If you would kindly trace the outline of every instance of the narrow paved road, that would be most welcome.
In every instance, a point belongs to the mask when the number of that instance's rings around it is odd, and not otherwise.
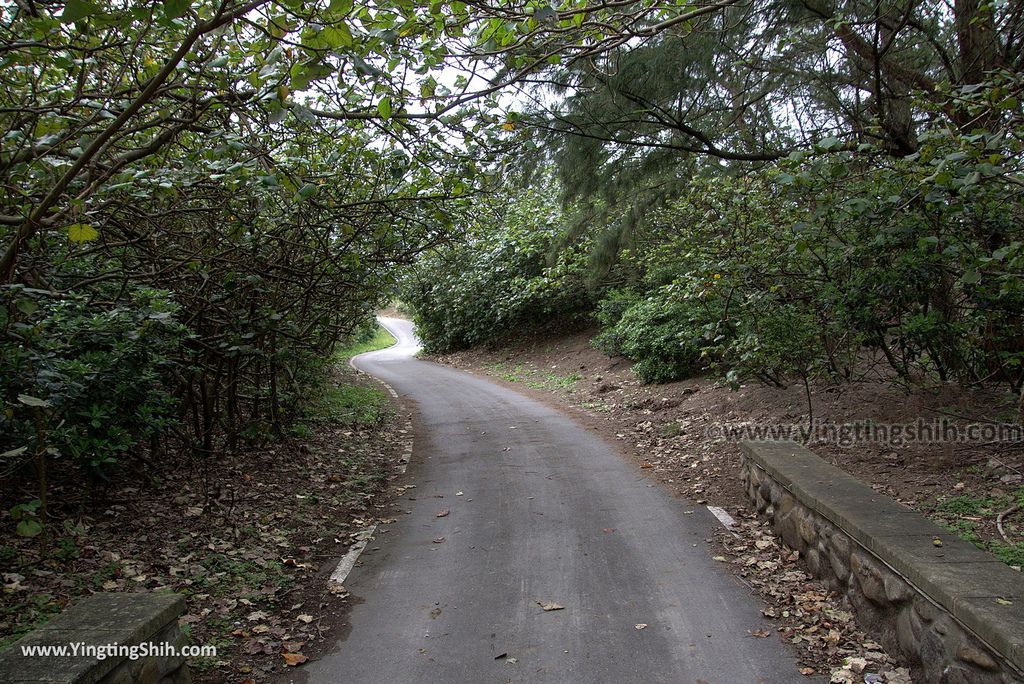
[[[654,485],[611,446],[552,408],[473,375],[413,358],[417,345],[410,322],[388,318],[382,322],[400,341],[395,347],[359,357],[357,366],[385,381],[418,406],[415,451],[406,479],[416,484],[400,502],[409,511],[385,534],[379,534],[345,583],[355,599],[348,633],[333,652],[304,668],[309,682],[362,684],[532,682],[623,684],[637,682],[738,684],[802,682],[793,653],[774,636],[757,639],[748,633],[766,626],[755,597],[709,556],[705,540],[718,523],[703,507],[687,505]],[[565,610],[543,612],[537,601],[561,603]]]

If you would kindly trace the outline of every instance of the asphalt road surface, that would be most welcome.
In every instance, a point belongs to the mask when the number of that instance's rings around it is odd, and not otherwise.
[[[332,653],[303,667],[305,680],[316,683],[469,683],[504,682],[749,684],[808,682],[798,671],[794,653],[774,635],[758,639],[749,633],[770,626],[759,612],[759,600],[711,557],[705,540],[719,523],[705,508],[677,499],[653,483],[611,445],[556,410],[489,381],[413,357],[418,348],[410,322],[386,317],[382,322],[399,339],[397,346],[358,357],[355,365],[386,382],[418,408],[413,459],[404,481],[417,484],[399,502],[409,512],[374,539],[345,583],[353,597],[350,625]],[[544,611],[538,603],[558,603],[563,610]]]

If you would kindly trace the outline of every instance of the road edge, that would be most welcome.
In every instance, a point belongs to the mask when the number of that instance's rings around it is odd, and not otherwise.
[[[349,358],[348,363],[351,368],[361,375],[371,379],[385,388],[392,397],[400,415],[404,421],[398,433],[406,435],[401,443],[403,452],[394,471],[399,475],[405,474],[413,453],[414,441],[412,414],[395,389],[390,384],[358,367],[355,361],[361,357],[399,345],[398,336],[379,320],[379,316],[376,321],[396,340],[393,344],[380,350],[372,350]],[[331,574],[329,582],[343,585],[378,528],[376,523],[365,528],[358,533],[359,539],[340,560]]]

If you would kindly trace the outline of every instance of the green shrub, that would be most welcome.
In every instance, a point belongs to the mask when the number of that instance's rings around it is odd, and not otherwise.
[[[643,299],[636,290],[627,288],[612,289],[597,304],[595,316],[601,327],[601,331],[593,342],[595,347],[611,356],[626,356],[624,333],[625,329],[620,329],[619,324],[626,312],[639,303]]]
[[[594,340],[595,347],[611,355],[621,355],[634,361],[633,371],[642,382],[651,383],[668,382],[692,375],[701,368],[704,342],[699,311],[684,301],[675,299],[671,289],[663,289],[646,298],[637,300],[627,306],[630,296],[620,293],[603,302],[600,315],[603,323],[617,316],[617,322],[603,330]]]
[[[736,384],[749,377],[780,385],[823,375],[838,379],[852,377],[865,355],[875,355],[904,380],[919,377],[972,382],[1000,380],[1018,394],[1024,385],[1024,282],[1019,273],[1024,261],[1024,224],[1020,190],[999,182],[985,160],[1007,156],[999,141],[981,135],[924,137],[920,157],[893,161],[885,168],[855,154],[836,154],[814,159],[792,159],[743,178],[693,178],[685,194],[651,214],[632,248],[620,255],[633,279],[598,303],[599,348],[634,359],[638,375],[647,380],[679,377],[698,366],[687,361],[697,349],[707,366]]]
[[[428,352],[448,352],[494,342],[508,336],[561,325],[574,326],[589,318],[594,298],[586,286],[587,247],[578,245],[558,251],[554,260],[549,259],[560,236],[559,211],[536,192],[510,198],[494,215],[501,217],[493,224],[488,224],[479,216],[466,218],[474,223],[466,242],[448,246],[424,257],[405,278],[401,299],[412,311],[418,334]]]
[[[45,449],[52,458],[65,459],[99,475],[125,457],[136,443],[151,439],[176,421],[175,402],[165,382],[174,364],[169,358],[185,340],[184,328],[175,320],[177,306],[158,290],[136,289],[119,305],[100,307],[83,296],[58,295],[16,286],[3,288],[1,309],[5,312],[3,334],[0,338],[0,386],[7,410],[0,418],[0,451],[29,455]]]

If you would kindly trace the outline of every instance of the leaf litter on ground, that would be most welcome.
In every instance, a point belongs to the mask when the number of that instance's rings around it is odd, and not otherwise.
[[[158,495],[136,482],[112,482],[105,506],[83,511],[68,528],[62,555],[41,556],[29,542],[20,541],[18,561],[4,577],[5,600],[18,609],[0,620],[0,640],[10,640],[95,589],[116,592],[176,591],[186,596],[186,613],[178,621],[189,628],[192,643],[218,643],[217,659],[190,660],[192,679],[199,684],[229,681],[261,682],[312,657],[338,615],[343,613],[348,590],[316,572],[326,557],[340,557],[368,526],[389,520],[385,496],[400,465],[404,439],[393,422],[371,425],[318,424],[309,438],[267,443],[211,462],[207,470],[190,469],[162,472]],[[65,492],[54,485],[55,498],[76,502],[76,492]],[[343,370],[338,382],[351,382],[355,376]]]

